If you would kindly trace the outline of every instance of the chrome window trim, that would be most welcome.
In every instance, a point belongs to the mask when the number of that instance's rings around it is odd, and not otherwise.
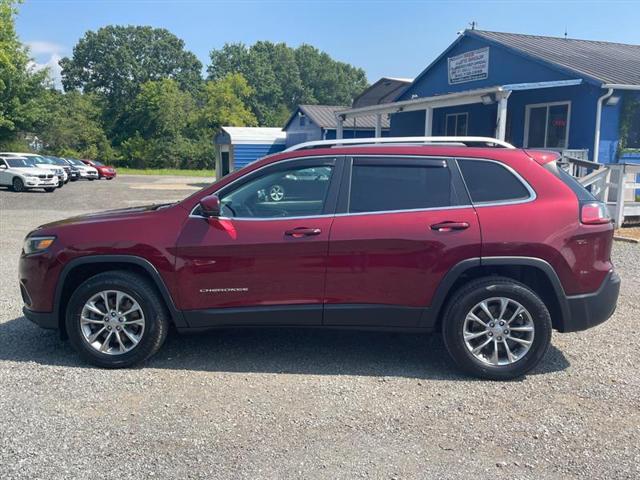
[[[521,175],[510,166],[502,162],[486,158],[470,157],[457,157],[413,155],[396,155],[402,158],[416,158],[430,160],[455,160],[458,168],[457,160],[471,160],[495,163],[506,169],[519,180],[529,193],[529,197],[524,199],[489,202],[472,202],[468,204],[443,207],[434,207],[414,209],[394,210],[363,212],[351,212],[305,216],[279,217],[258,218],[250,217],[215,217],[220,220],[233,221],[231,220],[254,221],[297,220],[323,218],[370,215],[421,212],[462,209],[523,204],[532,202],[537,199],[537,193]],[[251,173],[258,172],[263,169],[276,164],[298,160],[326,158],[338,160],[343,155],[335,156],[321,156],[296,157],[263,166]],[[196,204],[191,211],[188,218],[208,219],[209,217],[193,214],[200,204]],[[360,157],[389,157],[395,155],[367,154]],[[222,188],[231,186],[242,178],[240,177]],[[464,183],[464,176],[460,171],[462,178]],[[468,194],[470,200],[472,195]],[[356,158],[355,154],[352,158]]]
[[[535,201],[537,198],[537,194],[528,182],[514,169],[510,166],[502,162],[486,158],[470,157],[453,157],[459,169],[473,207],[486,207],[495,206],[514,205],[528,203]],[[493,163],[497,164],[511,173],[525,188],[529,194],[527,198],[496,201],[480,202],[474,202],[472,197],[468,189],[464,175],[461,170],[457,160],[467,160]]]

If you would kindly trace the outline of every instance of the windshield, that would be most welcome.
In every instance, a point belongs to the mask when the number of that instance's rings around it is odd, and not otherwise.
[[[82,161],[75,159],[67,159],[68,161],[74,165],[81,166],[85,166],[85,165]]]
[[[21,158],[19,159],[5,159],[6,162],[10,168],[29,168],[34,166],[34,164],[32,160],[28,158]]]
[[[104,164],[98,161],[92,160],[92,164],[93,163],[97,166],[105,166]]]
[[[54,164],[57,165],[63,166],[67,166],[66,161],[65,163],[62,159],[55,157],[45,157],[49,160]]]

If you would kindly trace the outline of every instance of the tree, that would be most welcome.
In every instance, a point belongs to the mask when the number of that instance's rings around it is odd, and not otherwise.
[[[96,159],[107,161],[114,160],[115,154],[101,124],[101,118],[102,106],[99,98],[94,94],[83,94],[75,91],[64,93],[54,90],[49,90],[41,99],[45,113],[36,121],[36,128],[46,150],[56,155]]]
[[[201,82],[201,63],[193,53],[185,50],[183,41],[165,29],[155,28],[147,26],[107,26],[95,31],[87,31],[74,48],[72,58],[63,58],[60,62],[62,69],[62,80],[65,90],[81,90],[87,93],[95,92],[106,95],[110,108],[121,108],[136,97],[143,83],[165,79],[174,79],[181,88],[190,91],[195,91]]]
[[[227,75],[215,81],[206,82],[201,95],[201,106],[198,112],[199,119],[197,121],[201,128],[216,130],[225,125],[230,126],[257,126],[257,120],[245,102],[251,99],[253,91],[246,80],[240,73]]]
[[[44,93],[47,76],[47,71],[36,71],[30,66],[28,50],[19,40],[15,31],[14,16],[16,12],[15,6],[16,2],[9,0],[0,0],[0,144],[6,144],[16,140],[18,133],[30,130],[33,126],[35,120],[43,113],[38,102],[39,97]]]
[[[210,51],[211,63],[207,70],[209,79],[216,80],[233,73],[240,73],[245,77],[255,93],[248,102],[260,125],[281,126],[295,107],[301,103],[348,105],[367,85],[364,71],[347,64],[333,60],[330,56],[308,45],[294,49],[283,43],[260,41],[249,47],[241,43],[225,44],[222,49]]]

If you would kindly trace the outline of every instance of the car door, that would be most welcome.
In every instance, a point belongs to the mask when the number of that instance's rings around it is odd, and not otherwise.
[[[480,255],[481,237],[476,213],[470,202],[455,163],[447,159],[437,158],[400,158],[388,157],[355,157],[348,162],[337,214],[331,230],[324,319],[324,324],[351,326],[359,325],[405,327],[421,326],[421,319],[443,277],[457,262]]]
[[[196,209],[188,219],[178,240],[178,277],[180,300],[191,326],[206,326],[218,324],[321,324],[329,234],[335,211],[342,161],[332,157],[317,157],[279,162],[242,177],[218,192],[222,209],[221,218],[203,218]],[[287,192],[291,178],[305,177],[304,187],[297,185],[295,192]],[[270,197],[274,184],[281,187],[282,196]],[[323,173],[310,178],[306,173],[310,168]]]

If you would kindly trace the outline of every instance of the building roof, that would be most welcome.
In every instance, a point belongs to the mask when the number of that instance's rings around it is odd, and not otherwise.
[[[353,100],[352,108],[356,108],[392,102],[400,96],[413,81],[413,79],[388,77],[383,77],[366,89]]]
[[[227,134],[232,144],[247,143],[265,144],[270,143],[285,143],[286,139],[286,134],[281,128],[261,127],[239,127],[223,126],[221,129],[223,133]]]
[[[297,117],[300,111],[305,115],[317,126],[324,129],[336,129],[336,118],[335,113],[339,111],[347,110],[349,106],[310,105],[299,105],[290,117],[283,128],[285,131],[293,119]],[[376,123],[376,115],[359,117],[354,126],[353,121],[344,124],[344,128],[352,130],[355,129],[375,129]],[[382,129],[389,128],[390,124],[387,116],[382,116]]]
[[[468,30],[463,34],[496,43],[525,54],[542,60],[557,67],[568,70],[606,84],[635,85],[640,85],[640,45],[636,45],[599,41],[508,33],[477,30]]]

